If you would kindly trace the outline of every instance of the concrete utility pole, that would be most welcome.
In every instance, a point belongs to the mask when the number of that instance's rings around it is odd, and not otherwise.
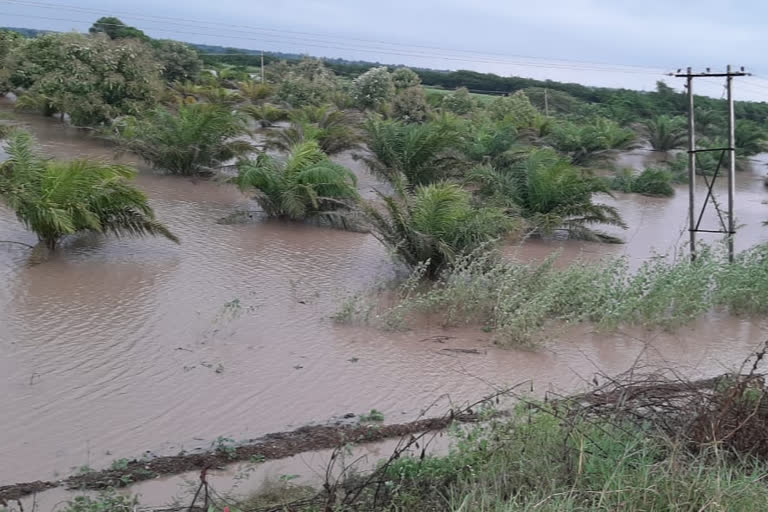
[[[734,243],[733,238],[735,234],[734,202],[735,190],[735,174],[736,166],[735,143],[735,119],[733,89],[733,76],[730,64],[728,65],[726,81],[728,109],[728,142],[729,152],[728,187],[728,241],[729,261],[734,262]]]
[[[689,66],[684,74],[679,70],[675,73],[670,73],[671,76],[686,78],[686,85],[688,97],[688,143],[689,165],[689,223],[691,259],[696,260],[696,232],[717,233],[722,233],[726,235],[730,262],[734,262],[734,254],[735,218],[734,214],[736,149],[735,144],[735,121],[733,91],[733,77],[751,75],[742,68],[738,71],[733,71],[729,64],[725,73],[710,72],[708,67],[704,73],[694,73]],[[696,149],[695,140],[694,98],[693,91],[693,78],[726,77],[728,112],[728,146],[724,148],[718,148]],[[695,215],[696,207],[695,183],[696,175],[696,155],[701,152],[720,152],[720,159],[710,182],[705,174],[702,177],[707,187],[707,193],[697,219]],[[726,153],[728,157],[728,215],[727,226],[713,194],[713,189]],[[711,199],[721,224],[721,229],[717,230],[705,229],[700,228],[704,213]]]
[[[544,102],[545,112],[545,116],[549,117],[548,98],[548,90],[546,87],[544,90]]]
[[[696,174],[695,169],[696,165],[695,148],[695,125],[694,112],[693,77],[691,76],[691,68],[688,66],[687,71],[688,75],[687,80],[688,108],[688,145],[689,167],[688,173],[689,185],[689,228],[691,259],[695,261],[696,255],[696,242],[694,213],[695,207],[695,180]]]
[[[263,85],[264,81],[264,58],[263,49],[261,52],[261,82]]]

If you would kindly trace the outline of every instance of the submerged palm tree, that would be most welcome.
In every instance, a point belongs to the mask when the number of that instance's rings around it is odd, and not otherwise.
[[[594,241],[620,243],[617,238],[595,230],[589,226],[596,224],[613,225],[626,228],[617,208],[593,202],[593,195],[600,193],[610,194],[605,180],[586,174],[584,170],[577,168],[550,149],[541,149],[533,152],[525,159],[514,165],[506,168],[481,167],[472,172],[471,179],[480,185],[479,194],[487,198],[490,202],[506,209],[513,214],[522,216],[529,224],[531,234],[550,235],[559,231],[565,232],[572,238]]]
[[[358,197],[355,175],[343,166],[333,163],[314,141],[307,141],[293,147],[285,161],[281,161],[262,152],[255,160],[244,160],[238,163],[239,174],[234,180],[242,191],[255,191],[254,198],[268,216],[284,218],[292,220],[302,220],[312,217],[320,217],[335,223],[340,220],[343,225],[344,219],[339,214],[340,210],[350,209]]]
[[[271,148],[286,152],[292,147],[304,141],[314,140],[327,155],[334,155],[343,152],[360,148],[361,137],[354,126],[355,120],[352,114],[325,105],[323,106],[307,106],[290,113],[291,127],[269,135],[267,146]]]
[[[644,136],[651,146],[656,151],[667,151],[679,148],[684,147],[687,139],[687,133],[685,120],[679,117],[672,117],[665,115],[661,115],[653,118],[642,123],[641,129]]]
[[[370,118],[365,124],[366,140],[370,155],[361,157],[372,172],[394,184],[403,182],[409,186],[424,185],[436,182],[446,177],[453,166],[462,161],[455,150],[460,141],[459,133],[440,123],[406,124],[395,121],[386,121],[376,118]]]
[[[379,195],[384,206],[366,201],[362,203],[363,214],[370,225],[372,234],[409,266],[414,267],[423,264],[428,277],[436,277],[443,268],[458,256],[464,255],[497,238],[515,227],[514,221],[508,217],[502,209],[493,207],[475,208],[471,202],[471,195],[458,185],[441,182],[418,187],[411,192],[400,188],[395,196]]]
[[[766,141],[768,137],[759,124],[749,120],[740,120],[736,122],[734,129],[736,151],[738,156],[753,156],[766,150]]]
[[[35,151],[33,138],[28,133],[18,132],[10,137],[6,150],[9,158],[0,165],[0,199],[14,210],[19,220],[27,227],[36,233],[40,241],[53,251],[62,237],[84,231],[121,235],[148,236],[162,236],[177,243],[177,238],[162,224],[156,220],[144,194],[127,182],[135,175],[135,171],[129,167],[84,159],[67,162],[59,162],[43,158]]]
[[[126,118],[116,126],[116,134],[113,138],[120,147],[134,152],[156,168],[167,170],[173,174],[189,175],[198,174],[216,167],[224,162],[253,150],[253,146],[249,141],[236,138],[248,134],[244,118],[216,105],[195,103],[181,106],[177,113],[161,108],[150,111],[142,118]]]
[[[231,107],[243,101],[243,98],[238,91],[221,87],[214,86],[201,88],[199,93],[201,97],[211,104],[218,105],[222,107]]]
[[[241,113],[250,117],[260,124],[262,128],[272,127],[276,122],[288,120],[289,115],[288,111],[270,104],[265,103],[260,105],[247,105],[239,109]]]
[[[635,136],[633,131],[621,127],[614,121],[603,118],[597,118],[586,124],[578,124],[570,122],[561,122],[554,126],[548,138],[554,148],[570,157],[573,164],[583,166],[595,165],[611,161],[619,151],[632,149],[636,147]]]
[[[254,103],[260,102],[272,96],[274,92],[272,87],[270,85],[249,80],[238,83],[239,92],[242,97]]]
[[[512,123],[508,122],[493,123],[489,121],[484,123],[471,123],[464,129],[462,137],[462,148],[465,156],[470,160],[485,165],[504,166],[523,157],[528,150],[527,146],[520,144],[518,131]]]

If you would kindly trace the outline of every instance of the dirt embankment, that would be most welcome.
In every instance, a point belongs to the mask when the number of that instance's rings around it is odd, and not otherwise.
[[[148,460],[134,460],[125,462],[120,468],[113,468],[74,475],[59,481],[39,481],[0,486],[0,504],[19,499],[25,496],[59,486],[65,486],[70,489],[99,489],[125,486],[162,475],[168,475],[209,468],[217,468],[239,461],[260,461],[286,458],[303,452],[335,448],[346,443],[366,443],[428,431],[444,429],[453,421],[471,421],[475,419],[472,414],[463,416],[423,419],[401,424],[381,425],[357,424],[349,425],[307,426],[293,431],[269,434],[246,444],[226,446],[208,452],[159,457]]]

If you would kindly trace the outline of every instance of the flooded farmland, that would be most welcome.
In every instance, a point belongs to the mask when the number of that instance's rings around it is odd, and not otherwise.
[[[31,262],[28,248],[0,243],[0,372],[3,377],[0,399],[0,483],[63,477],[83,466],[101,468],[120,458],[208,447],[220,436],[243,440],[374,408],[384,413],[386,423],[414,420],[431,403],[442,413],[450,402],[478,398],[490,391],[490,384],[511,384],[531,379],[537,389],[577,389],[596,372],[621,372],[642,353],[650,362],[673,363],[693,373],[712,374],[736,364],[765,337],[766,322],[714,315],[673,333],[649,333],[637,330],[597,335],[587,325],[568,330],[537,351],[495,348],[480,328],[443,329],[433,324],[398,333],[335,325],[331,317],[344,297],[394,275],[395,269],[387,252],[371,235],[275,221],[228,225],[216,222],[238,208],[249,209],[249,201],[232,186],[205,180],[156,175],[144,168],[136,184],[147,193],[158,216],[183,242],[177,246],[166,241],[88,237],[76,238],[44,263]],[[563,261],[625,254],[635,266],[655,253],[681,248],[685,241],[687,194],[681,186],[673,199],[620,194],[605,200],[619,207],[630,229],[619,232],[627,244],[607,245],[567,241],[531,241],[507,251],[523,259],[537,259],[561,249]],[[752,172],[737,174],[738,250],[768,239],[766,193],[762,181],[764,165],[757,161]],[[19,116],[39,138],[48,154],[61,158],[88,156],[112,157],[112,147],[55,121],[31,116]],[[0,240],[36,242],[9,210],[0,208]],[[345,156],[342,161],[360,175],[363,192],[378,185],[358,163]],[[638,166],[651,156],[642,152],[622,156],[623,164]],[[479,354],[445,353],[445,347],[478,349]],[[429,339],[437,335],[450,336],[444,345]]]

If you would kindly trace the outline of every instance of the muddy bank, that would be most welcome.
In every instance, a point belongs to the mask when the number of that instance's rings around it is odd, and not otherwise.
[[[39,481],[0,486],[0,504],[20,499],[25,496],[63,485],[69,489],[102,489],[110,487],[122,487],[148,479],[202,469],[217,469],[236,462],[244,461],[259,462],[286,458],[304,452],[335,448],[350,443],[368,443],[420,433],[444,429],[454,422],[468,422],[477,419],[472,413],[462,415],[423,419],[406,423],[381,425],[371,424],[307,426],[292,431],[268,434],[263,437],[235,446],[219,446],[216,450],[200,453],[182,453],[172,456],[163,456],[147,460],[132,460],[123,462],[120,467],[74,475],[58,481]]]

